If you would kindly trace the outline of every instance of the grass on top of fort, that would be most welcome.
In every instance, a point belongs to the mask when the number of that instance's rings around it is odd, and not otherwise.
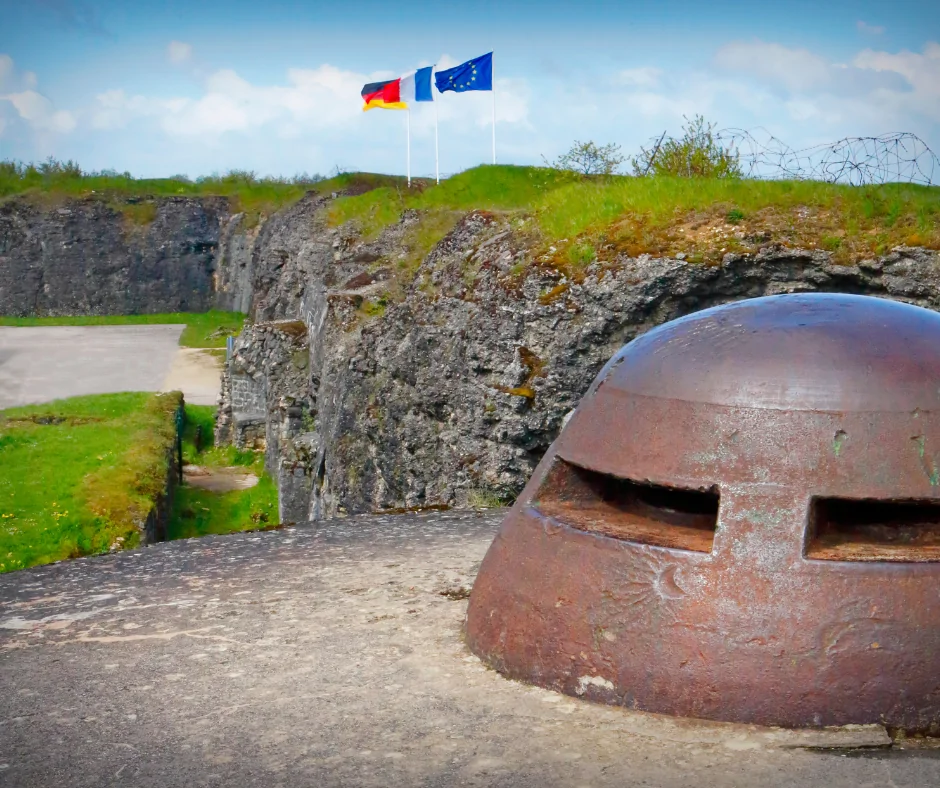
[[[244,221],[247,225],[255,224],[260,218],[296,202],[310,192],[326,194],[341,191],[355,194],[379,186],[402,184],[406,181],[401,177],[364,173],[341,173],[327,179],[319,175],[302,174],[289,178],[259,176],[249,171],[234,170],[222,175],[213,175],[192,180],[183,176],[163,178],[135,178],[129,173],[105,172],[83,172],[75,162],[61,162],[51,159],[40,164],[23,164],[0,160],[0,199],[17,195],[27,195],[43,201],[96,196],[111,202],[133,222],[146,223],[157,215],[146,202],[128,206],[128,199],[163,197],[221,197],[227,199],[232,210],[245,214]]]
[[[835,263],[849,264],[886,253],[899,245],[940,249],[940,187],[898,183],[858,186],[809,180],[766,180],[739,177],[587,176],[556,168],[503,165],[480,166],[444,179],[438,186],[428,179],[414,179],[409,188],[402,177],[364,173],[341,173],[329,179],[303,175],[292,178],[259,177],[248,171],[197,179],[135,179],[127,173],[83,173],[76,164],[51,161],[39,166],[0,163],[0,198],[21,193],[41,200],[95,195],[122,208],[134,208],[139,222],[155,215],[152,198],[181,195],[226,197],[249,225],[309,194],[343,193],[328,207],[328,220],[333,227],[350,222],[367,241],[399,221],[405,211],[416,211],[418,221],[409,227],[401,279],[408,279],[420,259],[470,210],[488,211],[508,218],[520,243],[532,252],[517,273],[536,260],[576,276],[591,263],[610,266],[619,255],[682,256],[691,263],[718,264],[727,254],[753,253],[768,245],[830,252]]]
[[[882,253],[900,245],[940,248],[940,187],[900,184],[855,186],[806,180],[797,181],[718,178],[582,176],[549,168],[502,166],[482,166],[456,175],[435,186],[406,190],[384,186],[356,196],[343,197],[330,204],[331,225],[354,221],[365,238],[376,237],[382,229],[397,221],[405,210],[417,210],[422,220],[440,225],[439,213],[479,209],[509,216],[519,234],[529,234],[537,252],[548,254],[553,265],[575,269],[593,261],[608,262],[619,253],[670,256],[682,253],[692,262],[717,263],[726,253],[751,252],[768,243],[830,251],[836,262],[847,263]]]

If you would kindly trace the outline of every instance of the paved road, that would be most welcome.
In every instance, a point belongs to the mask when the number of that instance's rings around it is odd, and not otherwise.
[[[504,786],[513,788],[567,786],[784,786],[800,788],[927,787],[940,785],[940,749],[899,749],[842,753],[809,751],[800,747],[834,741],[829,735],[686,721],[598,705],[504,679],[468,652],[461,635],[468,588],[503,513],[448,512],[434,515],[365,516],[271,532],[185,540],[98,558],[79,560],[0,576],[0,785],[30,788],[133,786],[150,788],[332,786]]]
[[[128,391],[158,391],[181,387],[190,402],[213,405],[218,392],[218,362],[206,354],[178,347],[183,325],[150,325],[145,326],[37,327],[0,327],[0,409],[11,406],[38,403],[79,395]]]

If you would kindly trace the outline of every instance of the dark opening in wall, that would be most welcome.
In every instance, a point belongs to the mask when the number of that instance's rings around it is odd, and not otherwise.
[[[536,497],[535,504],[543,513],[577,529],[634,542],[701,552],[711,552],[717,523],[719,500],[717,488],[706,490],[681,489],[644,483],[591,470],[557,459]]]
[[[806,552],[806,557],[814,560],[918,562],[940,561],[940,501],[889,501],[830,498],[816,498],[811,505]]]

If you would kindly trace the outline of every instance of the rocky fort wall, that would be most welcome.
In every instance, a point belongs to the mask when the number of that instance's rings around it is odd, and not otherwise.
[[[20,200],[0,205],[0,314],[143,312],[232,308],[250,312],[251,322],[236,342],[224,374],[217,428],[219,439],[266,450],[266,467],[279,484],[281,519],[299,521],[357,512],[448,506],[488,505],[513,500],[600,368],[620,346],[651,327],[696,310],[737,299],[788,292],[826,291],[871,294],[940,309],[940,261],[937,252],[901,247],[880,258],[838,266],[827,253],[767,245],[753,255],[727,255],[719,266],[706,266],[677,259],[621,256],[605,265],[590,264],[576,282],[548,266],[532,265],[534,252],[504,217],[471,210],[422,260],[413,279],[391,292],[386,277],[405,253],[406,238],[419,216],[407,212],[375,240],[364,241],[352,226],[328,227],[324,207],[330,198],[312,194],[248,230],[222,200],[173,198],[158,202],[155,219],[145,227],[130,227],[121,212],[91,199],[44,210]]]
[[[147,201],[112,202],[93,197],[44,205],[26,197],[0,201],[0,314],[11,316],[93,315],[202,311],[214,308],[234,309],[246,304],[244,295],[233,290],[236,283],[218,280],[224,254],[231,251],[225,268],[238,276],[241,248],[237,242],[229,246],[226,233],[233,225],[227,201],[220,198],[169,198]]]

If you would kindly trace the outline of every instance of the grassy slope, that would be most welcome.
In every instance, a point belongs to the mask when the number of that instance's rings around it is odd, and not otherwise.
[[[33,199],[49,202],[95,195],[110,202],[134,224],[147,224],[157,216],[153,206],[145,202],[148,198],[185,196],[198,197],[217,196],[227,198],[233,211],[245,212],[247,225],[255,224],[259,218],[296,202],[309,192],[324,194],[344,190],[354,194],[379,186],[393,186],[405,181],[401,177],[364,173],[341,174],[329,179],[299,179],[259,178],[250,173],[238,173],[202,178],[192,181],[177,178],[155,179],[138,179],[118,174],[95,174],[81,175],[72,170],[55,169],[45,174],[35,167],[16,167],[7,162],[0,162],[0,198],[24,194]],[[128,200],[144,201],[144,204],[127,204]]]
[[[215,407],[186,405],[186,421],[183,434],[184,462],[207,467],[242,466],[258,475],[260,480],[257,486],[249,489],[221,494],[186,486],[179,487],[176,493],[168,531],[168,539],[188,538],[210,534],[221,534],[254,529],[276,524],[278,511],[276,486],[264,472],[262,452],[241,452],[231,446],[215,447],[212,443]],[[196,447],[196,432],[200,426],[202,435],[200,446]]]
[[[406,209],[416,209],[431,217],[446,211],[463,211],[473,208],[518,214],[537,233],[537,251],[550,253],[554,264],[576,266],[595,259],[608,259],[620,251],[633,255],[686,253],[692,261],[717,262],[727,252],[754,251],[761,243],[774,242],[807,248],[819,246],[835,253],[837,261],[846,262],[880,253],[900,244],[940,248],[940,188],[893,184],[866,188],[815,182],[619,177],[584,179],[544,168],[484,166],[459,174],[434,187],[408,192],[387,188],[337,200],[330,208],[330,222],[335,225],[355,219],[366,238],[374,237]]]
[[[139,535],[134,523],[143,520],[157,494],[163,489],[167,471],[166,452],[175,437],[174,415],[180,396],[128,393],[78,397],[42,405],[10,409],[0,412],[0,571],[7,571],[77,556],[105,552],[119,537],[127,547],[137,543]]]
[[[0,326],[116,325],[184,324],[186,326],[180,338],[180,345],[185,347],[202,348],[225,348],[226,336],[239,334],[246,316],[242,313],[218,311],[214,310],[206,313],[181,313],[111,316],[81,316],[17,318],[0,316]]]
[[[669,254],[682,250],[692,259],[715,261],[726,251],[748,251],[751,237],[807,247],[816,244],[833,251],[841,262],[878,253],[900,244],[940,248],[940,187],[920,187],[898,184],[870,187],[855,187],[814,182],[613,177],[585,179],[543,167],[481,166],[449,178],[437,185],[418,179],[409,190],[401,177],[362,173],[341,174],[328,180],[258,178],[247,172],[190,181],[178,179],[136,179],[123,175],[79,175],[76,169],[61,168],[44,171],[0,163],[0,197],[25,193],[44,200],[95,194],[119,202],[138,201],[121,207],[141,214],[133,220],[146,222],[154,212],[139,202],[155,196],[224,196],[251,220],[297,201],[308,192],[327,193],[341,190],[357,196],[339,198],[331,207],[330,218],[334,225],[355,218],[367,239],[398,219],[404,209],[415,209],[432,218],[437,229],[423,234],[433,240],[450,221],[441,215],[476,209],[515,213],[536,219],[533,224],[545,249],[556,246],[557,263],[579,263],[614,252]],[[416,246],[426,247],[428,238],[417,238]]]

